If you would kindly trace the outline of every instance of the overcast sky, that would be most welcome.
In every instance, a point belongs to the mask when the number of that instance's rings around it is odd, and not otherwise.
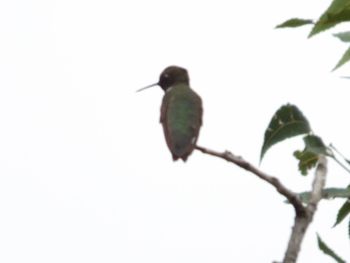
[[[349,158],[349,81],[339,76],[349,75],[349,66],[345,66],[334,73],[330,72],[348,46],[326,33],[307,39],[310,27],[291,30],[274,30],[276,25],[294,16],[315,19],[330,4],[330,0],[294,1],[189,1],[131,0],[127,1],[31,0],[3,0],[0,6],[0,262],[9,263],[30,262],[103,263],[157,263],[270,262],[283,259],[295,212],[274,189],[254,176],[224,161],[195,151],[185,163],[172,161],[159,123],[160,105],[163,93],[158,87],[139,93],[134,90],[157,81],[160,73],[168,65],[178,65],[188,69],[192,87],[202,97],[204,105],[204,122],[197,144],[219,151],[229,150],[257,165],[265,129],[275,111],[288,102],[297,105],[308,119],[314,132],[322,137],[326,143],[333,143]],[[325,201],[320,204],[318,212],[303,244],[299,262],[334,262],[321,254],[316,245],[316,231],[344,258],[350,259],[349,243],[345,223],[332,230],[337,210],[343,201]],[[297,163],[292,156],[293,151],[303,147],[301,137],[276,146],[268,152],[259,168],[277,177],[295,192],[309,190],[313,176],[303,177],[298,174]],[[327,187],[346,187],[350,176],[330,160]]]

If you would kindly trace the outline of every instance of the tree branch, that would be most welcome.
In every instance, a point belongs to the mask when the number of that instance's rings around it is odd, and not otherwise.
[[[304,236],[307,229],[312,220],[318,204],[322,197],[322,190],[325,184],[327,169],[327,160],[324,156],[320,156],[318,164],[316,168],[312,189],[309,201],[305,208],[298,195],[286,187],[275,177],[269,175],[260,170],[253,165],[246,161],[241,157],[235,155],[228,151],[221,153],[197,145],[195,148],[203,153],[217,157],[233,163],[242,168],[256,175],[256,176],[272,185],[279,193],[286,197],[289,202],[293,205],[296,213],[294,224],[283,262],[284,263],[295,263],[297,259]]]
[[[301,214],[305,213],[305,208],[297,194],[290,190],[281,183],[278,178],[269,175],[263,172],[257,168],[253,165],[246,161],[240,156],[236,156],[230,152],[226,151],[222,153],[211,150],[197,145],[195,148],[203,153],[218,157],[226,160],[233,163],[242,168],[256,175],[256,176],[272,185],[279,193],[286,197],[289,202],[293,205],[297,214]]]
[[[327,172],[327,159],[323,156],[321,156],[317,165],[311,193],[310,198],[308,204],[306,208],[306,213],[303,215],[296,215],[294,224],[288,246],[285,255],[283,263],[292,263],[296,262],[300,249],[302,241],[308,227],[312,221],[317,208],[318,203],[322,198],[322,190],[325,184]]]

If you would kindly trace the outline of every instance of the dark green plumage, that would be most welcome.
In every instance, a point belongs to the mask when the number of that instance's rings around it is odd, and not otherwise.
[[[186,70],[182,68],[174,66],[172,66],[165,69],[160,76],[159,84],[165,92],[162,103],[161,110],[161,116],[160,121],[162,124],[167,144],[172,154],[174,161],[180,158],[186,162],[188,156],[191,154],[197,141],[200,127],[202,124],[202,103],[201,98],[189,87],[189,78]]]

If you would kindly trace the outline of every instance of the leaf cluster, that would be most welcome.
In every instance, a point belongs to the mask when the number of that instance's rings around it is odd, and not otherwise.
[[[341,23],[350,21],[350,0],[333,0],[329,7],[326,9],[316,22],[311,19],[292,18],[276,26],[276,28],[293,28],[312,24],[313,26],[309,34],[309,37],[313,37],[315,35],[319,33],[330,29]],[[341,58],[333,69],[334,71],[346,63],[350,60],[350,46],[344,53]],[[346,31],[348,32],[344,32],[333,34],[333,35],[338,38],[342,41],[347,43],[350,42],[350,31]]]

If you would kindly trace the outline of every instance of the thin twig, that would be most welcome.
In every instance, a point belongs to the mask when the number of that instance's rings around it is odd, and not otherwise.
[[[350,173],[350,169],[347,167],[335,157],[333,157],[333,161],[334,159],[346,172]]]
[[[335,151],[347,162],[349,162],[349,161],[336,147],[332,144],[330,144],[330,148],[331,148]]]
[[[331,148],[348,164],[349,164],[349,160],[340,152],[339,151],[334,145],[330,144],[330,148]],[[349,173],[350,173],[350,169],[341,162],[340,161],[337,157],[333,154],[332,158],[345,170]]]
[[[254,174],[263,180],[274,186],[277,191],[281,194],[286,197],[289,202],[293,205],[297,214],[305,214],[305,208],[297,194],[290,190],[281,183],[278,178],[269,175],[263,172],[257,168],[253,165],[246,161],[241,157],[235,155],[228,151],[222,153],[211,150],[197,145],[195,148],[203,153],[218,157],[226,160],[233,163],[242,168]]]

